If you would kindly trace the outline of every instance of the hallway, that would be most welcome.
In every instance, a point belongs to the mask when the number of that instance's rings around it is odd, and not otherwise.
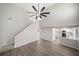
[[[79,51],[78,51],[75,49],[64,46],[56,43],[45,40],[39,40],[41,41],[36,41],[25,45],[17,48],[15,48],[11,50],[4,52],[0,54],[2,56],[79,56]]]

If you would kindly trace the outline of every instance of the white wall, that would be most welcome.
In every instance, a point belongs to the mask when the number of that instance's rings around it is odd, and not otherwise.
[[[52,30],[52,41],[58,43],[60,43],[60,38],[58,37],[61,37],[60,28],[51,28]]]
[[[79,39],[78,41],[78,51],[79,49]]]
[[[78,43],[78,51],[79,49],[79,27],[75,30],[77,30],[77,34],[76,32]]]
[[[52,40],[52,29],[50,28],[41,28],[40,37],[42,39],[44,39],[50,41]]]
[[[1,3],[0,6],[0,50],[1,48],[1,13],[2,15],[1,8],[2,10],[1,5]]]
[[[3,30],[0,30],[0,37],[1,35],[0,39],[2,40],[2,46],[6,45],[10,43],[9,41],[14,39],[12,38],[20,31],[25,27],[31,23],[28,18],[25,10],[21,8],[14,6],[11,4],[7,4],[3,3],[5,4],[0,4],[2,6],[0,6],[2,9],[0,12],[1,13],[2,11],[1,17],[3,18],[1,19],[0,20],[1,25],[0,28]],[[12,18],[10,21],[9,18]],[[2,37],[2,38],[1,39],[1,37]]]
[[[78,15],[79,10],[78,7],[79,9],[79,4],[69,3],[59,3],[55,4],[49,7],[46,11],[49,11],[50,13],[51,14],[47,15],[46,19],[45,16],[41,22],[40,21],[40,26],[43,27],[52,27],[61,26],[72,25],[79,24],[79,17],[78,19],[79,13]]]
[[[39,23],[38,22],[34,22],[34,23],[28,26],[25,30],[18,34],[15,38],[15,48],[29,43],[34,41],[39,40]]]

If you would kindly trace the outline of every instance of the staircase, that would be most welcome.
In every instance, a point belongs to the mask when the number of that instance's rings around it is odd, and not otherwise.
[[[3,45],[0,44],[1,45],[0,48],[0,53],[7,51],[16,47],[13,46],[17,45],[15,43],[15,37],[21,33],[23,31],[30,26],[33,22],[29,22],[28,25],[24,26],[24,27],[14,34],[13,35],[12,39],[8,41]]]
[[[39,40],[39,23],[38,22],[34,22],[30,24],[25,27],[19,31],[15,34],[14,33],[13,39],[8,41],[7,44],[8,45],[1,46],[0,53],[7,51],[11,49],[16,48],[20,46],[22,46],[29,43],[34,41]]]
[[[35,22],[33,23],[26,28],[17,35],[15,37],[15,45],[14,46],[15,48],[29,43],[34,41],[39,40],[39,32],[38,27],[39,29],[39,23],[37,22]]]

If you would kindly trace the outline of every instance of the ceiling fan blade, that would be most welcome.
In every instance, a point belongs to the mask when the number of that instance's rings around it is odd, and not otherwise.
[[[35,19],[37,19],[38,16],[37,15]]]
[[[36,15],[37,13],[34,14],[29,17],[32,17]]]
[[[34,15],[36,14],[29,16],[31,17],[36,16]]]
[[[34,12],[26,12],[29,13],[36,13]]]
[[[39,17],[42,19],[41,14]]]
[[[41,10],[41,13],[45,8],[44,6]]]
[[[44,13],[40,13],[43,14],[50,14],[50,12],[42,12]]]
[[[46,15],[42,14],[40,15],[46,17],[48,17]]]
[[[32,6],[35,11],[37,12],[37,8],[36,10],[35,6]]]

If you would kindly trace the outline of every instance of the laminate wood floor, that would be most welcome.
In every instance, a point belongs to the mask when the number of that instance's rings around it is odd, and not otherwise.
[[[39,40],[41,41],[36,41],[25,45],[17,48],[15,48],[11,50],[4,52],[0,54],[2,56],[79,56],[79,51],[75,49],[64,46],[56,43],[45,40]]]

